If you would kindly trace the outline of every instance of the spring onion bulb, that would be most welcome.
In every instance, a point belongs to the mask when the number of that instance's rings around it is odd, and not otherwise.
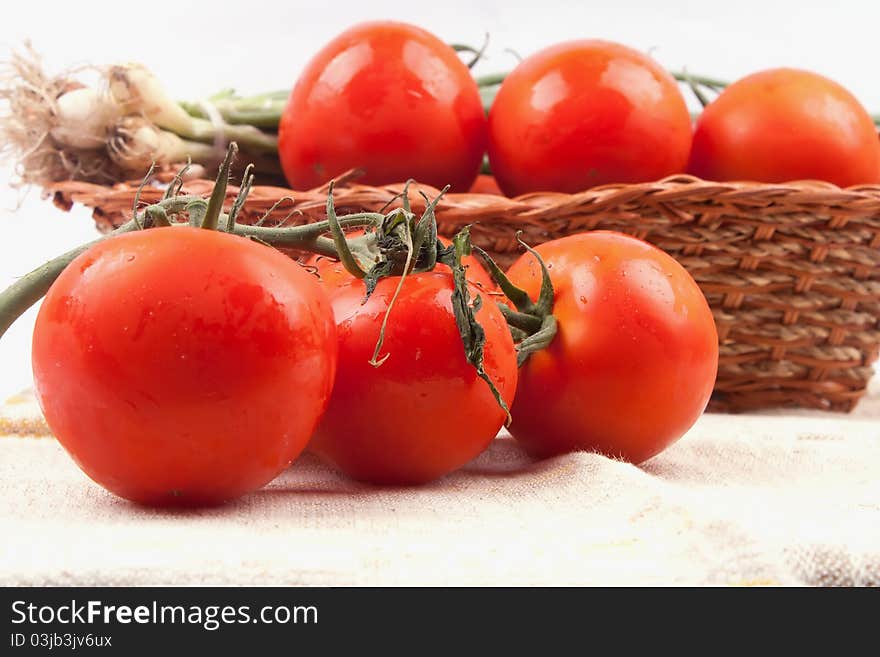
[[[99,149],[107,142],[108,135],[119,115],[119,109],[116,103],[105,94],[89,87],[83,87],[62,94],[56,101],[55,115],[57,122],[50,130],[51,138],[60,145],[80,149]]]

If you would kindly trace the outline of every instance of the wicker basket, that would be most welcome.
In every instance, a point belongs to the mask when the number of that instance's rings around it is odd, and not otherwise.
[[[603,228],[625,232],[653,243],[678,259],[697,280],[713,309],[721,342],[719,371],[711,408],[733,411],[786,406],[851,411],[865,391],[880,339],[880,185],[841,189],[830,184],[810,181],[779,185],[748,183],[712,183],[686,176],[675,176],[653,183],[605,186],[573,195],[541,193],[512,199],[482,194],[449,194],[440,204],[437,214],[441,232],[447,235],[470,223],[472,238],[506,264],[520,253],[513,233],[520,228],[526,241],[534,244],[577,232]],[[76,202],[92,207],[99,228],[107,229],[129,218],[137,182],[109,187],[66,181],[48,189],[57,204],[66,209]],[[326,187],[301,193],[277,187],[255,187],[249,197],[243,219],[253,221],[284,196],[295,196],[295,201],[276,209],[279,222],[294,208],[301,212],[289,220],[298,223],[325,218]],[[339,212],[378,210],[403,187],[399,184],[380,188],[349,184],[336,188],[336,205]],[[184,186],[189,193],[207,193],[213,182],[195,179]],[[157,201],[162,192],[156,187],[143,190],[142,201]],[[416,209],[423,207],[423,201],[414,193],[411,200]]]

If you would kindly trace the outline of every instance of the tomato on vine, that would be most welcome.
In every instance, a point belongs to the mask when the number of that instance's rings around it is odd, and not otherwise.
[[[291,463],[304,448],[329,398],[336,365],[336,334],[330,304],[319,284],[296,263],[275,249],[227,233],[186,226],[171,226],[116,235],[100,242],[74,259],[51,286],[38,315],[33,336],[33,368],[36,392],[51,431],[89,477],[117,495],[147,505],[220,503],[262,487]]]
[[[398,277],[383,278],[365,304],[363,283],[354,280],[334,287],[329,291],[339,334],[339,368],[330,402],[310,444],[310,449],[354,478],[378,484],[415,484],[429,482],[462,466],[486,449],[505,421],[506,413],[467,358],[453,308],[453,276],[437,271],[407,275],[391,310],[382,350],[388,358],[377,367],[373,358],[383,319],[400,282]],[[508,405],[514,396],[517,379],[516,357],[513,342],[505,321],[495,304],[486,299],[474,315],[485,332],[484,370]],[[474,298],[481,292],[471,285],[470,290]]]
[[[599,231],[563,237],[534,248],[546,265],[546,273],[532,253],[523,255],[506,273],[523,297],[511,296],[520,312],[506,312],[513,324],[526,328],[531,324],[556,327],[530,352],[521,369],[512,414],[511,434],[532,454],[543,457],[576,450],[589,450],[639,463],[655,455],[682,436],[703,412],[713,388],[718,364],[718,338],[712,313],[699,287],[685,269],[669,255],[644,242],[620,233]],[[528,339],[540,337],[540,330]]]

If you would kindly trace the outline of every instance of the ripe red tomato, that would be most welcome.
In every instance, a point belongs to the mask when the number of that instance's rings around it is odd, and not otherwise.
[[[364,285],[359,280],[332,288],[330,294],[339,334],[339,368],[330,403],[309,446],[311,450],[354,478],[378,484],[417,484],[431,481],[462,466],[487,448],[506,418],[487,385],[467,361],[451,305],[452,276],[435,271],[408,276],[390,313],[382,354],[391,354],[379,368],[370,364],[382,319],[400,278],[383,278],[368,301],[363,305]],[[516,355],[509,329],[497,306],[486,298],[476,317],[486,332],[484,367],[507,403],[513,398],[517,379]]]
[[[329,398],[336,364],[335,328],[330,304],[318,283],[298,265],[276,250],[225,233],[188,227],[165,227],[125,234],[103,241],[74,260],[51,287],[40,310],[33,335],[33,368],[37,394],[51,431],[89,477],[117,495],[145,504],[196,504],[221,502],[262,487],[292,462],[305,446]]]
[[[618,233],[601,231],[565,237],[536,247],[546,263],[556,292],[553,312],[558,322],[558,334],[547,348],[531,355],[523,366],[513,407],[511,433],[534,455],[547,456],[575,450],[592,450],[637,463],[652,457],[683,435],[704,410],[714,385],[718,360],[718,339],[712,313],[696,282],[671,256],[640,240]],[[507,272],[512,281],[537,298],[541,280],[540,269],[534,257],[526,253]]]
[[[509,197],[540,190],[573,193],[606,183],[633,183],[653,180],[685,170],[692,138],[691,121],[684,99],[674,79],[648,56],[618,44],[596,40],[582,40],[560,44],[541,51],[522,62],[503,82],[489,113],[489,153],[492,171],[500,187]]]
[[[711,180],[746,180],[775,183],[806,179],[826,180],[843,187],[880,181],[880,141],[873,120],[856,98],[836,82],[811,72],[792,69],[773,69],[751,75],[733,84],[704,109],[697,123],[689,171],[699,177]]]
[[[386,21],[360,24],[337,36],[312,59],[295,85],[279,125],[279,155],[288,182],[296,189],[315,187],[353,167],[361,167],[366,172],[361,181],[376,185],[401,182],[410,178],[440,188],[449,184],[454,191],[466,192],[478,173],[486,143],[486,120],[477,84],[453,49],[423,29],[406,24]]]

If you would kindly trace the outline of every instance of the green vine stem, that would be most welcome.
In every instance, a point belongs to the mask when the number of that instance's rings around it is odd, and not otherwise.
[[[333,198],[334,181],[331,181],[329,185],[328,196],[326,207],[327,216],[333,238],[334,246],[340,260],[347,271],[356,278],[363,279],[367,274],[361,267],[350,248],[336,214]]]
[[[180,191],[180,181],[175,177],[161,201],[133,213],[133,218],[106,235],[62,254],[20,278],[0,294],[0,338],[14,321],[45,295],[54,281],[75,258],[98,243],[118,235],[138,230],[171,225],[170,217],[187,214],[190,225],[211,228],[223,227],[226,231],[276,247],[289,247],[327,256],[338,257],[338,252],[333,239],[324,236],[334,228],[330,220],[294,227],[268,227],[235,223],[235,216],[241,208],[253,177],[249,171],[228,215],[222,211],[230,165],[237,150],[236,145],[231,143],[210,200],[190,195],[172,195]],[[364,212],[336,218],[335,225],[340,229],[374,226],[386,218],[384,214]],[[368,244],[357,237],[350,242],[363,259],[375,258],[368,253]]]
[[[683,70],[681,71],[672,71],[671,74],[677,81],[684,83],[689,83],[692,81],[701,86],[716,90],[722,90],[731,83],[710,77],[692,74]]]
[[[219,221],[226,195],[226,191],[228,184],[231,166],[234,159],[238,152],[238,145],[234,142],[229,145],[227,155],[220,167],[216,181],[209,198],[205,213],[199,225],[202,229],[217,230],[219,226]],[[136,208],[135,204],[134,217],[137,217]]]
[[[22,277],[0,294],[0,338],[14,322],[18,318],[45,295],[53,282],[70,263],[83,252],[107,238],[108,235],[71,250],[57,257]],[[140,229],[138,223],[133,219],[115,229],[112,234],[120,234]]]
[[[138,216],[98,239],[73,249],[55,258],[20,278],[0,294],[0,338],[5,333],[15,320],[47,293],[51,285],[72,260],[93,246],[112,237],[141,229],[139,225],[146,229],[170,224],[168,216],[184,212],[205,202],[200,197],[186,196],[177,196],[146,207]],[[325,221],[307,225],[291,227],[270,227],[236,224],[231,232],[239,236],[256,240],[275,247],[289,247],[336,258],[337,252],[331,239],[322,236],[330,230],[330,224]],[[376,218],[373,213],[360,213],[339,218],[339,224],[344,228],[354,228],[374,225]]]
[[[474,77],[478,87],[491,87],[500,85],[505,79],[510,72],[500,72],[491,74]]]
[[[382,339],[391,309],[407,275],[413,272],[431,271],[439,262],[452,269],[454,288],[452,299],[454,314],[467,360],[487,384],[510,421],[509,408],[483,366],[485,331],[475,317],[483,299],[478,295],[472,302],[461,258],[472,251],[468,228],[463,229],[447,248],[438,240],[435,208],[448,187],[432,200],[422,193],[427,207],[419,218],[412,212],[409,201],[409,180],[401,194],[402,206],[387,213],[364,212],[338,217],[335,212],[332,183],[328,193],[327,220],[306,225],[269,227],[260,225],[267,215],[254,225],[238,224],[236,220],[253,181],[252,168],[246,168],[238,194],[227,213],[223,213],[230,168],[238,147],[233,143],[229,147],[216,182],[209,199],[181,193],[181,176],[174,178],[160,201],[139,210],[136,195],[132,219],[105,236],[62,254],[22,277],[0,294],[0,338],[15,320],[47,293],[61,272],[78,256],[98,243],[132,231],[160,228],[174,230],[174,224],[184,223],[204,229],[220,230],[274,247],[288,247],[340,259],[353,275],[364,279],[367,298],[383,276],[400,275],[400,281],[383,320],[382,329],[371,363],[378,368],[389,356],[381,355]],[[514,301],[518,311],[507,310],[512,334],[518,338],[518,362],[522,363],[529,353],[548,344],[555,332],[555,321],[550,313],[553,291],[546,270],[540,298],[533,304],[525,293],[515,289],[483,251],[479,252],[491,263],[493,274]],[[349,238],[344,235],[344,228],[368,227],[365,236]],[[368,272],[361,266],[371,262]]]
[[[223,212],[230,170],[237,148],[234,143],[230,145],[209,199],[181,193],[181,176],[173,179],[161,200],[142,209],[134,201],[133,218],[105,236],[64,253],[22,277],[0,294],[0,338],[14,321],[46,294],[61,272],[78,256],[98,243],[129,232],[159,228],[174,230],[173,224],[188,223],[192,227],[220,230],[274,247],[287,247],[339,259],[356,277],[365,278],[366,297],[370,294],[381,277],[396,275],[401,277],[395,297],[399,292],[405,276],[413,272],[431,271],[439,261],[453,269],[455,315],[467,359],[487,383],[509,418],[509,409],[483,368],[484,331],[474,316],[482,301],[479,297],[471,304],[461,256],[471,250],[467,229],[456,237],[453,246],[443,248],[437,236],[435,209],[445,190],[432,200],[423,195],[427,206],[419,218],[411,210],[409,199],[410,180],[400,196],[403,206],[386,213],[366,212],[337,216],[334,208],[332,183],[328,193],[327,220],[299,226],[260,226],[266,215],[254,226],[235,222],[253,181],[251,167],[246,169],[239,191],[228,212]],[[371,362],[378,367],[389,355],[381,355],[381,335]],[[359,227],[369,229],[364,236],[350,238],[342,231]],[[383,332],[393,305],[392,300],[382,324]],[[362,268],[370,264],[368,273]]]
[[[484,300],[478,295],[472,302],[466,276],[466,269],[462,263],[462,257],[470,254],[474,248],[470,240],[469,227],[465,226],[453,239],[452,244],[441,251],[438,256],[438,260],[446,265],[452,270],[454,287],[451,299],[455,318],[462,340],[467,361],[476,370],[477,374],[489,387],[496,401],[506,414],[505,425],[509,426],[511,419],[510,409],[496,386],[484,368],[484,355],[486,336],[485,331],[475,317]]]
[[[449,44],[452,49],[459,53],[465,52],[471,54],[472,56],[471,60],[465,64],[472,70],[484,55],[489,43],[490,37],[488,32],[485,33],[482,45],[478,48],[465,44],[461,44],[455,43]]]
[[[474,245],[470,248],[480,256],[493,279],[510,302],[515,306],[515,310],[505,303],[499,301],[498,306],[507,321],[516,344],[518,366],[522,366],[530,355],[549,346],[558,332],[557,322],[552,312],[555,295],[549,271],[540,254],[522,240],[518,231],[515,239],[538,261],[541,268],[542,282],[537,301],[533,301],[526,291],[514,285],[486,251]]]

